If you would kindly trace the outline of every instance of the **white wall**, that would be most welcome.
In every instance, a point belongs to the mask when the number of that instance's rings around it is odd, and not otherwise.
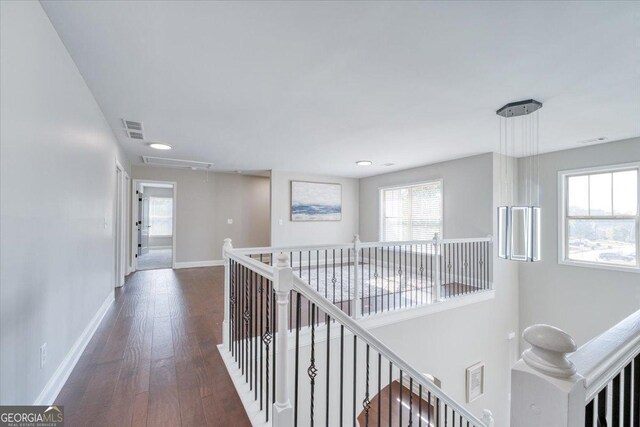
[[[479,417],[485,407],[493,411],[497,426],[508,426],[510,369],[517,357],[517,340],[507,341],[507,333],[518,331],[518,305],[517,264],[497,259],[494,244],[494,257],[493,280],[496,291],[495,299],[378,328],[372,332],[420,371],[429,373],[442,380],[443,389],[459,402],[464,402],[465,369],[479,361],[486,363],[486,394],[467,407]],[[498,155],[489,154],[476,156],[363,179],[360,184],[361,235],[368,240],[378,238],[378,187],[439,178],[444,179],[444,235],[448,238],[477,237],[495,234],[494,213],[498,203],[500,184]]]
[[[114,291],[114,251],[113,226],[115,187],[115,162],[117,158],[128,170],[128,162],[86,84],[38,2],[0,2],[1,23],[0,124],[1,159],[0,282],[0,404],[32,404],[98,310]],[[39,365],[39,347],[46,342],[48,347],[47,364],[41,369]]]
[[[492,197],[492,153],[470,157],[366,178],[360,180],[360,236],[363,241],[379,241],[379,189],[383,187],[416,183],[437,179],[443,179],[443,238],[486,237],[491,231],[493,213],[491,209]]]
[[[239,174],[217,173],[184,169],[132,166],[132,178],[176,182],[177,191],[176,200],[176,228],[174,235],[176,242],[176,262],[218,261],[222,259],[221,250],[224,238],[232,238],[234,247],[269,246],[269,178]],[[227,224],[227,219],[232,219],[234,224]]]
[[[307,245],[331,243],[344,243],[351,242],[358,229],[358,211],[359,185],[357,179],[315,175],[301,173],[277,171],[271,171],[271,246]],[[342,187],[342,221],[291,221],[290,210],[290,183],[293,180],[334,183],[340,183]]]
[[[571,334],[580,346],[640,308],[640,274],[635,273],[562,265],[558,264],[558,171],[564,170],[631,162],[640,160],[640,138],[623,141],[549,153],[540,156],[540,179],[542,218],[542,261],[534,263],[524,263],[520,265],[520,327],[524,328],[536,323],[546,323],[560,328]]]

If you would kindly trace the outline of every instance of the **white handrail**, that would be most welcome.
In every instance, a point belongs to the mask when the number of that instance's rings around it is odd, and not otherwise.
[[[339,243],[337,244],[303,245],[297,245],[266,247],[255,247],[249,248],[233,249],[233,253],[246,255],[251,254],[259,254],[283,252],[301,252],[318,250],[349,249],[353,248],[353,243]],[[360,242],[359,247],[377,247],[400,246],[406,246],[421,245],[430,246],[434,244],[434,239],[427,240],[391,241],[380,241]],[[488,237],[449,239],[439,239],[437,244],[467,243],[482,242],[492,242],[492,236],[486,236]]]
[[[586,396],[587,403],[624,368],[634,357],[640,353],[640,311],[637,311],[620,322],[605,332],[582,346],[573,354],[569,358],[575,365],[578,373],[585,378]]]
[[[319,307],[327,314],[349,330],[404,372],[408,374],[420,385],[421,385],[443,402],[455,409],[456,413],[460,414],[468,421],[479,427],[486,427],[485,423],[467,410],[460,404],[439,389],[421,373],[408,364],[399,356],[335,305],[332,304],[300,277],[293,275],[293,288],[311,302]]]
[[[242,254],[238,254],[238,250],[234,249],[233,250],[225,251],[229,258],[250,269],[254,271],[262,276],[267,279],[272,280],[274,279],[274,272],[272,267],[266,264],[251,258],[247,256]]]

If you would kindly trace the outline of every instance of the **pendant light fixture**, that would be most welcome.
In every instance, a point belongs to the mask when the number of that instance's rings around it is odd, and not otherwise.
[[[541,102],[530,99],[507,104],[496,111],[500,124],[500,180],[501,184],[500,205],[497,211],[498,233],[498,256],[504,259],[535,262],[541,260],[540,229],[541,225],[539,183],[539,121],[538,110],[543,107]],[[518,192],[514,187],[513,182],[522,182]],[[517,168],[517,157],[523,157]]]

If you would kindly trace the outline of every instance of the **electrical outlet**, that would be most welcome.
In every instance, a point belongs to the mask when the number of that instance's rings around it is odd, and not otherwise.
[[[47,358],[47,345],[45,342],[40,348],[40,368],[42,368],[45,366]]]
[[[233,223],[233,219],[227,219],[227,224],[232,225]]]
[[[279,225],[283,225],[283,219],[279,219],[278,222]]]
[[[108,227],[108,222],[107,217],[104,217],[104,229],[107,229]]]

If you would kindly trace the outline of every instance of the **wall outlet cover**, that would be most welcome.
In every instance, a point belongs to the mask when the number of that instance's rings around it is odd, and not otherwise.
[[[47,345],[45,342],[40,348],[40,368],[42,368],[46,365],[47,353]]]
[[[233,223],[233,219],[227,219],[227,224],[232,225]]]

